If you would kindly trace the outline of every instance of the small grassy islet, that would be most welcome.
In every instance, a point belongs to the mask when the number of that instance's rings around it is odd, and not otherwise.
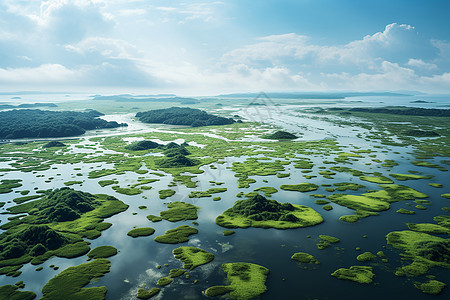
[[[173,229],[167,230],[164,235],[158,236],[153,239],[157,242],[162,243],[174,244],[181,243],[189,241],[189,236],[198,233],[198,229],[191,227],[187,225],[183,225]]]
[[[244,300],[256,298],[267,290],[265,284],[268,273],[269,275],[269,270],[262,266],[249,263],[238,262],[234,263],[226,263],[222,265],[222,269],[227,275],[227,280],[230,284],[227,286],[214,286],[209,288],[204,292],[207,296],[211,297],[230,293],[230,298],[235,299],[242,299]]]
[[[214,255],[202,249],[194,247],[190,247],[184,246],[186,247],[180,247],[173,250],[172,252],[175,258],[183,262],[184,263],[183,268],[191,270],[201,265],[206,264],[210,262],[214,259]]]

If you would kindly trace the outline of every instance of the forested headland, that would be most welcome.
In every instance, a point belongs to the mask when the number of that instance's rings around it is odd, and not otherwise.
[[[85,112],[63,111],[47,111],[36,109],[25,109],[21,110],[15,110],[0,112],[0,139],[35,138],[62,137],[81,135],[88,130],[108,128],[114,128],[122,126],[127,126],[127,124],[120,124],[114,121],[108,121],[98,118],[103,113],[93,110]]]
[[[145,112],[138,112],[135,116],[145,123],[156,123],[176,125],[186,125],[194,127],[216,125],[222,125],[231,124],[235,122],[233,119],[229,118],[221,117],[209,114],[202,110],[189,108],[172,107],[167,109],[162,109],[152,110]]]

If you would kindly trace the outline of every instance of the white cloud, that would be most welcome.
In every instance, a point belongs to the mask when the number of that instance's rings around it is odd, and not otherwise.
[[[407,64],[408,66],[422,69],[426,69],[430,70],[437,69],[437,65],[429,63],[427,63],[420,59],[416,59],[410,58]]]

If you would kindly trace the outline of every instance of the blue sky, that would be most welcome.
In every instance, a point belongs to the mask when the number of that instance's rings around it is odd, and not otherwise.
[[[187,95],[202,95],[231,92],[262,91],[328,91],[347,90],[364,91],[387,90],[412,90],[450,94],[450,0],[389,0],[365,1],[351,0],[238,0],[216,1],[86,0],[0,0],[0,90],[61,90],[74,91],[169,92]]]

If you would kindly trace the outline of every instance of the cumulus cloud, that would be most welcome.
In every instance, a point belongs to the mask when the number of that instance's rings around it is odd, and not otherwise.
[[[427,63],[420,59],[416,59],[410,58],[407,64],[408,66],[422,69],[426,69],[430,70],[437,69],[437,67],[436,65],[431,63]]]

